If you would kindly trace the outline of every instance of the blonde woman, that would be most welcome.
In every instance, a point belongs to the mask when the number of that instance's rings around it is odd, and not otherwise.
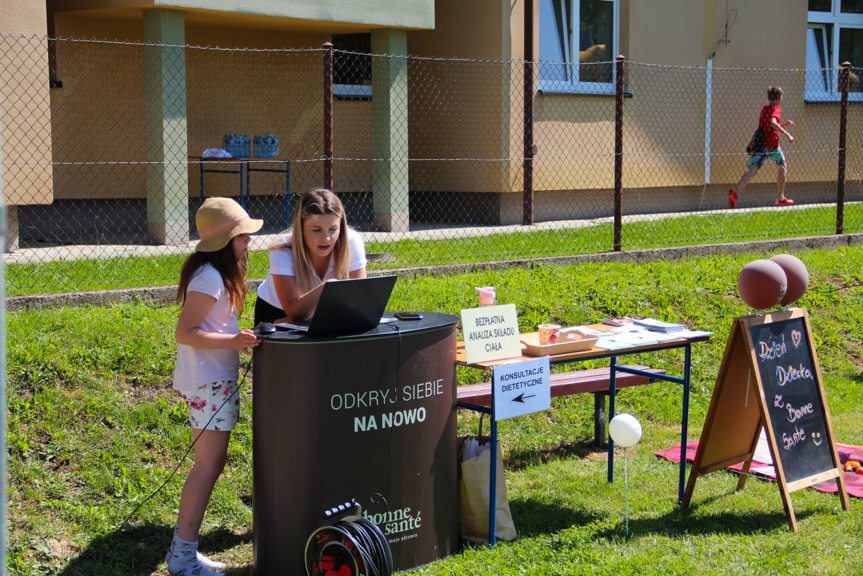
[[[291,230],[284,232],[270,247],[268,275],[258,288],[254,322],[276,322],[282,320],[308,320],[316,307],[324,282],[352,278],[365,278],[367,261],[363,240],[359,233],[348,227],[344,208],[338,197],[331,190],[319,188],[304,193],[294,216]]]

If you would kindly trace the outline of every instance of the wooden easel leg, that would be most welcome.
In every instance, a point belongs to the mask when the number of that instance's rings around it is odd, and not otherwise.
[[[696,480],[699,475],[698,466],[700,463],[700,457],[698,457],[691,467],[687,484],[683,499],[680,504],[682,508],[687,508],[691,501],[694,490]]]
[[[794,532],[798,531],[795,512],[794,513],[793,505],[786,483],[778,481],[780,492],[786,513],[786,515],[789,525],[790,530]]]
[[[849,499],[845,485],[843,476],[844,472],[843,473],[840,468],[840,473],[836,480],[837,484],[838,492],[842,508],[847,511],[850,510],[850,504]]]

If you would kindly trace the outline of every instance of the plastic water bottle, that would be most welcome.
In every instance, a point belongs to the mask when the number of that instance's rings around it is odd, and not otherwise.
[[[494,287],[475,287],[475,289],[479,294],[479,302],[481,307],[486,306],[491,306],[495,305],[496,296]]]

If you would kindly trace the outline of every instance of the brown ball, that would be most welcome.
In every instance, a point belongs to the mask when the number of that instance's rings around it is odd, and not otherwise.
[[[741,271],[738,278],[738,288],[741,298],[751,307],[757,309],[766,309],[777,305],[784,298],[787,288],[787,280],[784,270],[778,263],[764,259],[760,259],[749,263]]]
[[[808,270],[803,262],[798,258],[790,254],[778,254],[769,259],[780,265],[783,269],[786,275],[787,283],[787,289],[785,295],[779,303],[786,305],[792,304],[801,298],[808,288],[809,278]]]

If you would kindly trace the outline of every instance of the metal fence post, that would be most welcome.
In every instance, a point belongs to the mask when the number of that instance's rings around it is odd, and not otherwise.
[[[624,92],[624,70],[625,56],[618,55],[616,61],[616,93],[615,116],[615,164],[614,187],[614,251],[622,251],[622,199],[623,143],[623,114]]]
[[[334,51],[332,43],[323,43],[324,52],[323,67],[323,93],[324,98],[323,105],[323,123],[324,132],[323,136],[324,148],[324,179],[323,187],[332,191],[334,187],[334,177],[333,158],[334,154],[333,135],[334,124],[333,113],[333,89],[334,85],[333,70]]]
[[[534,64],[533,60],[534,20],[533,15],[534,5],[533,0],[525,0],[524,33],[524,86],[523,121],[524,125],[523,144],[523,225],[532,225],[534,221],[533,157],[535,152],[534,148],[533,119]]]
[[[4,301],[4,306],[0,308],[0,533],[4,536],[0,542],[0,574],[6,574],[6,549],[7,519],[6,515],[7,501],[7,458],[6,454],[7,436],[7,418],[6,414],[7,398],[6,357],[7,341],[5,311],[5,263],[0,257],[0,301]],[[5,253],[6,249],[7,207],[5,203],[5,194],[3,188],[4,169],[3,164],[3,144],[0,140],[0,254]],[[3,123],[0,117],[0,132],[2,132]]]
[[[845,172],[846,164],[847,127],[850,68],[851,66],[850,62],[843,62],[840,66],[839,85],[841,96],[839,135],[838,173],[837,184],[837,204],[836,227],[836,234],[844,234],[844,209],[846,176]]]

